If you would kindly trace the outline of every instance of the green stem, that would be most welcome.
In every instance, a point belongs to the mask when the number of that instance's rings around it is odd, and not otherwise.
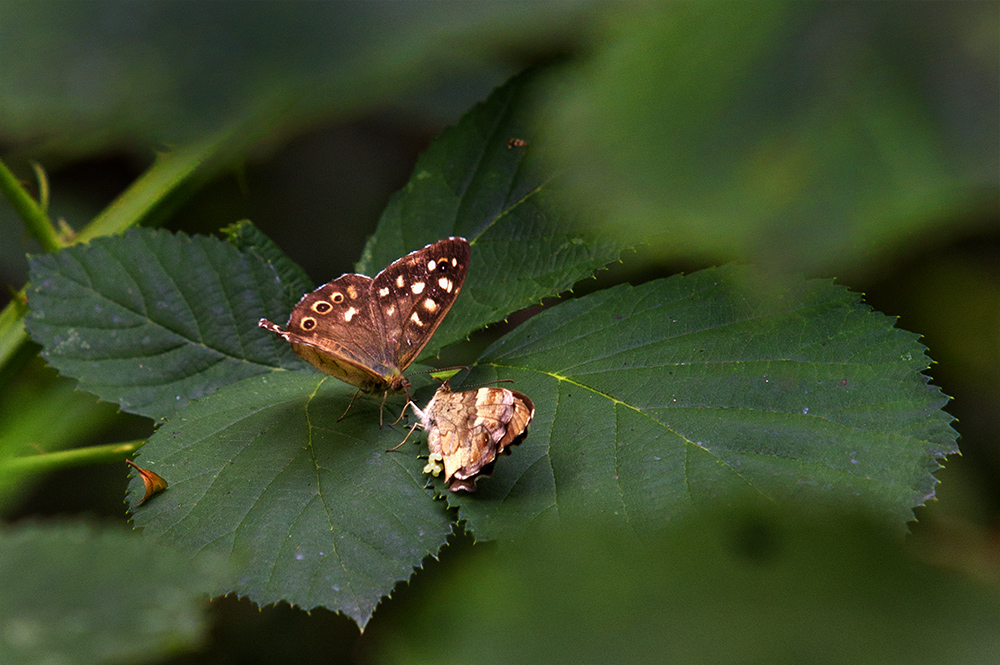
[[[24,302],[25,290],[23,289],[14,295],[9,303],[0,312],[0,367],[5,367],[10,359],[27,339],[27,335],[24,328],[23,318],[27,308]]]
[[[234,136],[249,142],[249,134],[231,130],[205,140],[182,147],[159,157],[155,163],[121,195],[77,234],[72,243],[86,242],[97,237],[120,233],[139,222],[148,220],[167,206],[168,200],[175,205],[196,189],[197,185],[220,169],[219,161],[234,151]],[[50,248],[44,239],[35,234],[47,251],[55,251],[61,248],[50,222],[38,204],[27,195],[11,172],[0,160],[0,191],[4,192],[25,219],[30,229],[41,232],[41,220],[45,222],[45,232],[53,244]],[[26,309],[22,303],[13,301],[0,312],[0,367],[4,367],[28,338],[23,325],[23,317]]]
[[[62,247],[55,229],[44,209],[21,187],[20,182],[0,159],[0,190],[11,203],[24,222],[28,230],[39,242],[45,252],[56,252]]]
[[[158,156],[154,164],[78,233],[75,242],[86,242],[94,238],[121,233],[132,226],[141,223],[154,224],[175,206],[189,198],[208,177],[217,173],[220,168],[218,162],[220,154],[226,155],[233,132],[222,132],[207,139],[176,148],[169,152]]]
[[[83,466],[100,463],[122,462],[145,444],[145,439],[127,442],[80,448],[20,457],[11,458],[4,462],[0,471],[21,474],[46,472],[59,469]]]

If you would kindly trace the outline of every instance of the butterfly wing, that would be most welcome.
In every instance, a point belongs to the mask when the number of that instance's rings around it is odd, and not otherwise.
[[[376,276],[372,284],[371,318],[379,323],[384,332],[386,357],[380,358],[382,364],[395,366],[401,371],[410,365],[426,345],[458,296],[469,268],[470,246],[464,238],[449,237],[400,258]]]
[[[504,401],[505,405],[509,403],[510,411],[505,410],[496,414],[499,419],[506,424],[505,434],[497,441],[497,454],[510,454],[508,446],[517,444],[526,436],[528,426],[533,418],[535,409],[532,401],[522,393],[507,389],[501,389],[506,393]]]
[[[394,380],[401,376],[399,369],[385,362],[388,354],[380,320],[373,319],[370,305],[373,279],[363,275],[345,274],[305,295],[293,309],[286,329],[262,319],[259,325],[279,335],[291,344],[294,352],[323,372],[369,392],[380,392],[390,389]]]
[[[437,455],[444,467],[445,477],[452,491],[462,490],[474,491],[476,477],[490,474],[497,455],[507,452],[506,447],[518,443],[523,437],[534,413],[534,407],[530,399],[521,393],[506,389],[489,387],[460,392],[451,392],[444,384],[437,392],[426,410],[429,428],[428,445],[431,455]]]
[[[468,242],[463,238],[451,237],[427,246],[398,259],[373,279],[357,274],[345,274],[304,296],[293,310],[286,329],[261,318],[259,326],[279,335],[291,344],[294,352],[320,370],[368,392],[401,392],[409,385],[402,373],[424,347],[457,297],[468,269],[470,250]]]
[[[495,455],[495,446],[490,445],[489,435],[480,428],[474,431],[469,426],[475,419],[476,395],[475,391],[455,392],[446,391],[446,386],[441,386],[426,410],[429,422],[428,447],[431,456],[437,456],[443,464],[446,482],[450,482],[453,477],[467,478],[476,474],[484,464],[488,464]]]

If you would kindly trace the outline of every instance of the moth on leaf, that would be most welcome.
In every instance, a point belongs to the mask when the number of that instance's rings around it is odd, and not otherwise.
[[[510,453],[510,447],[519,443],[527,435],[527,428],[534,415],[534,405],[528,397],[520,392],[498,387],[481,387],[475,390],[453,392],[446,380],[439,388],[423,410],[409,402],[420,420],[414,426],[428,431],[429,462],[423,471],[437,476],[444,470],[444,479],[451,491],[475,491],[477,477],[491,475],[497,455]]]

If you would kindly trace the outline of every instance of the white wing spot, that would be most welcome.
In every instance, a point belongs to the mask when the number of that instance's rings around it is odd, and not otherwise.
[[[404,287],[405,283],[404,279],[402,275],[398,275],[396,279],[396,284],[398,288],[402,288]]]
[[[386,311],[386,315],[391,316],[395,313],[395,309],[394,305],[389,307]]]
[[[453,287],[452,282],[449,278],[445,277],[441,277],[438,281],[439,286],[446,291],[450,293]]]
[[[389,292],[390,291],[388,287],[383,287],[378,292],[380,297],[384,297],[388,296]]]
[[[492,388],[479,388],[476,393],[476,407],[483,406],[489,404],[492,400]]]
[[[426,298],[423,304],[425,308],[430,312],[435,312],[438,308],[437,302],[430,298]]]
[[[429,260],[427,266],[428,271],[432,271],[435,269],[436,265],[436,261],[432,260]]]
[[[413,312],[413,313],[410,318],[415,324],[419,326],[423,326],[424,324],[423,323],[416,312]]]
[[[453,267],[457,267],[458,264],[457,259],[453,258],[451,259],[451,263]]]
[[[351,299],[356,299],[358,295],[356,288],[352,285],[348,285],[347,290],[348,294]]]
[[[344,314],[344,318],[346,322],[350,322],[357,313],[357,311],[354,307],[350,307]]]
[[[425,287],[425,282],[416,282],[411,286],[411,290],[414,295],[418,295],[422,293]]]

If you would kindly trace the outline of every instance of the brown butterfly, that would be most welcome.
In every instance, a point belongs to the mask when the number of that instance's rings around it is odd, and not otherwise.
[[[303,296],[292,311],[286,329],[262,318],[258,325],[278,335],[290,343],[294,352],[323,372],[358,387],[361,391],[386,395],[409,391],[409,381],[401,372],[415,360],[459,295],[469,267],[470,245],[463,237],[449,237],[413,252],[395,261],[373,278],[358,274],[345,274]]]
[[[497,455],[510,453],[509,447],[518,443],[526,436],[528,426],[534,415],[534,406],[531,400],[523,394],[512,390],[494,387],[482,387],[475,390],[452,392],[449,383],[444,381],[423,411],[411,404],[419,419],[416,425],[428,431],[429,462],[423,471],[437,476],[443,469],[450,491],[475,491],[477,477],[490,475]]]

